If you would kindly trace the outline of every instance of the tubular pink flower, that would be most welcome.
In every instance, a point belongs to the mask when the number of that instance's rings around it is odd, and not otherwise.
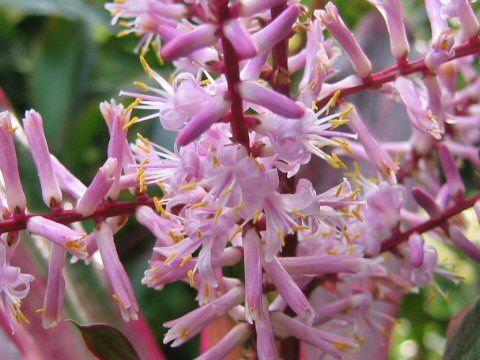
[[[260,53],[273,47],[288,36],[291,31],[293,25],[297,19],[300,13],[300,9],[299,6],[291,6],[286,9],[276,18],[269,24],[261,30],[252,35],[252,37],[257,46]]]
[[[215,360],[222,359],[226,358],[228,354],[238,347],[245,343],[249,338],[252,332],[250,326],[244,323],[240,323],[230,330],[222,339],[206,352],[197,357],[196,360]]]
[[[425,191],[421,188],[417,187],[412,187],[412,194],[414,199],[422,208],[426,210],[430,217],[435,218],[441,216],[442,212],[442,209],[432,196]]]
[[[404,17],[400,0],[369,0],[370,3],[375,6],[384,18],[390,37],[390,45],[392,53],[397,60],[401,60],[408,57],[410,50],[403,21]]]
[[[35,112],[34,109],[26,112],[23,122],[31,153],[37,169],[41,185],[43,198],[44,201],[47,206],[52,207],[60,206],[62,202],[62,194],[54,174],[47,142],[44,131],[42,118],[39,113]]]
[[[423,238],[420,234],[416,233],[415,233],[410,236],[408,241],[410,249],[410,256],[411,262],[414,267],[418,267],[422,266],[424,259],[424,244],[425,242]]]
[[[172,347],[176,347],[181,345],[202,331],[202,330],[216,319],[226,314],[229,310],[243,302],[244,298],[244,288],[236,286],[223,295],[209,303],[175,320],[170,321],[164,324],[165,327],[169,327],[170,329],[164,337],[163,343],[166,344],[173,340]]]
[[[416,90],[412,82],[408,79],[404,77],[398,77],[395,83],[395,86],[406,109],[408,117],[415,128],[420,131],[429,134],[437,140],[441,139],[442,133],[436,120],[436,116],[432,114],[431,110],[422,103],[422,99]]]
[[[468,239],[464,234],[459,227],[451,223],[448,229],[449,233],[449,237],[452,243],[453,243],[458,247],[468,256],[475,261],[480,263],[480,247]]]
[[[316,328],[307,325],[296,319],[292,318],[281,312],[272,312],[271,315],[273,328],[276,334],[282,338],[292,336],[300,340],[318,348],[338,359],[342,358],[344,350],[357,350],[359,347],[357,342],[345,337]]]
[[[278,5],[284,4],[286,0],[265,0],[261,1],[255,0],[243,0],[235,3],[231,8],[233,15],[236,15],[244,17],[249,17],[262,12]]]
[[[259,51],[256,44],[243,24],[237,19],[232,19],[224,23],[222,29],[225,36],[229,41],[234,48],[240,60],[241,59],[247,59],[253,57],[257,55]]]
[[[294,101],[288,97],[266,87],[255,81],[242,81],[237,87],[240,94],[244,100],[260,105],[279,115],[289,118],[301,118],[305,113],[305,107],[300,103]]]
[[[42,310],[42,324],[45,329],[56,326],[61,319],[62,319],[65,293],[65,286],[64,269],[67,251],[62,247],[52,243],[51,250],[47,286],[43,309]]]
[[[116,159],[117,164],[112,175],[114,180],[108,194],[108,198],[114,200],[118,197],[120,190],[119,183],[122,171],[124,161],[123,156],[126,148],[129,149],[127,137],[127,131],[126,126],[129,122],[130,115],[130,111],[126,111],[122,105],[117,105],[115,101],[112,99],[110,103],[106,102],[101,103],[100,106],[101,111],[108,125],[110,133],[110,140],[108,146],[108,157]]]
[[[278,258],[279,262],[290,275],[319,275],[337,273],[358,273],[367,267],[367,260],[354,256],[348,255],[318,255],[314,256],[283,257]]]
[[[470,39],[474,38],[479,35],[480,28],[480,24],[468,0],[451,0],[441,8],[441,15],[445,18],[458,17],[459,22],[463,32],[463,34],[466,39]]]
[[[109,225],[105,222],[101,222],[97,227],[95,231],[96,240],[109,282],[114,291],[113,298],[119,303],[119,307],[124,321],[137,320],[139,308],[132,285],[125,270],[120,261],[116,250],[112,231]]]
[[[455,37],[450,29],[445,29],[439,36],[432,44],[433,49],[426,55],[425,59],[425,63],[428,68],[434,71],[438,70],[441,65],[449,60],[455,53],[453,48],[455,41]]]
[[[73,199],[78,200],[84,194],[87,189],[87,187],[65,167],[55,156],[50,154],[50,157],[53,169],[60,188],[63,192],[72,197]]]
[[[217,40],[217,26],[212,24],[203,24],[194,29],[184,33],[175,37],[164,46],[161,52],[164,58],[170,60],[175,60],[181,57],[187,56],[195,51],[215,44]]]
[[[260,238],[255,229],[248,229],[243,238],[245,278],[245,316],[248,322],[251,323],[257,319],[261,310],[261,304],[263,285],[263,278],[261,266],[260,251]]]
[[[355,38],[352,32],[347,27],[338,13],[338,9],[333,3],[329,2],[326,6],[324,10],[319,11],[319,15],[323,23],[341,45],[345,50],[348,55],[357,74],[362,78],[368,77],[373,69],[370,61]]]
[[[446,177],[448,186],[450,190],[451,195],[455,198],[460,198],[464,196],[465,192],[465,187],[462,180],[460,172],[455,161],[455,159],[447,146],[443,144],[440,144],[438,149],[443,170]]]
[[[189,122],[180,132],[177,139],[177,144],[181,146],[186,146],[210,128],[215,123],[228,113],[232,101],[225,99],[225,93],[219,93],[206,103],[204,108],[192,118]]]
[[[259,360],[274,360],[279,359],[276,347],[273,330],[270,317],[270,314],[268,310],[268,301],[266,297],[262,296],[258,315],[255,321],[255,328],[257,337],[256,341],[257,353]]]
[[[327,322],[332,319],[339,314],[346,313],[351,310],[355,307],[362,301],[358,300],[363,298],[365,294],[354,294],[356,295],[349,296],[330,302],[327,304],[315,309],[315,317],[312,325],[319,325]]]
[[[264,51],[255,57],[246,62],[245,66],[243,68],[240,73],[240,77],[242,81],[253,80],[258,80],[261,74],[263,68],[267,60],[269,55],[269,51]]]
[[[432,42],[436,42],[441,33],[446,30],[450,28],[448,26],[448,21],[442,17],[441,13],[441,9],[443,5],[441,0],[425,0],[425,5],[427,13],[429,19],[432,32]]]
[[[315,315],[315,313],[308,300],[302,291],[289,274],[280,263],[277,257],[274,257],[272,261],[268,262],[263,259],[262,266],[275,285],[281,296],[296,314],[302,318],[306,323],[311,324]]]
[[[8,206],[12,212],[19,213],[24,211],[26,207],[26,199],[24,194],[19,172],[17,158],[13,136],[15,130],[12,126],[9,112],[0,112],[0,170],[5,181],[7,202]]]
[[[66,226],[40,216],[32,216],[27,223],[27,229],[33,234],[41,236],[46,238],[69,251],[73,255],[80,259],[86,259],[87,255],[85,249],[85,245],[83,241],[87,234],[73,230]]]
[[[116,158],[109,158],[101,168],[100,168],[92,182],[80,199],[78,201],[75,208],[76,211],[84,216],[87,216],[93,213],[97,207],[103,200],[111,188],[113,183],[116,170],[119,165]]]
[[[393,179],[399,168],[397,164],[392,160],[390,156],[371,132],[362,120],[353,105],[349,104],[342,104],[339,109],[343,112],[351,111],[348,116],[350,120],[349,125],[353,131],[357,133],[360,141],[362,144],[369,158],[373,163],[378,171],[388,179]]]

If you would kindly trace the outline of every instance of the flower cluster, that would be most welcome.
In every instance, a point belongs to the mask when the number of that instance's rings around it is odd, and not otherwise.
[[[225,337],[198,358],[219,359],[254,339],[258,359],[280,359],[279,342],[291,336],[299,340],[304,358],[362,358],[388,353],[388,336],[403,295],[435,283],[435,273],[456,283],[460,279],[439,261],[437,251],[422,235],[428,233],[455,246],[475,261],[480,261],[480,247],[465,236],[465,223],[454,217],[473,205],[479,211],[478,196],[468,198],[458,162],[470,162],[479,170],[479,97],[473,54],[480,50],[479,23],[467,0],[425,1],[432,28],[431,48],[421,60],[412,62],[401,0],[370,0],[385,21],[396,66],[374,74],[374,66],[332,2],[312,12],[295,1],[211,1],[125,0],[107,4],[115,22],[127,26],[123,34],[140,33],[140,60],[152,83],[135,82],[137,89],[120,92],[132,102],[127,108],[113,101],[99,105],[110,132],[107,159],[87,188],[49,152],[40,114],[28,110],[23,121],[26,138],[38,171],[44,203],[53,210],[51,214],[29,214],[19,175],[13,136],[24,131],[12,124],[13,114],[0,114],[0,164],[5,192],[0,194],[2,283],[1,296],[8,324],[14,329],[16,320],[27,320],[20,311],[20,300],[27,295],[32,278],[9,264],[22,227],[2,228],[22,222],[28,231],[51,241],[48,286],[42,313],[46,328],[61,321],[65,288],[63,269],[68,254],[87,263],[98,250],[115,299],[125,321],[137,319],[139,308],[131,283],[119,259],[113,236],[123,225],[122,211],[115,212],[120,192],[129,189],[139,197],[135,206],[126,209],[157,238],[143,284],[159,290],[166,284],[182,281],[197,289],[199,308],[164,325],[170,328],[163,341],[177,347],[208,328],[216,319],[230,318],[233,325]],[[376,90],[383,99],[400,101],[411,126],[411,138],[395,142],[382,142],[346,96],[370,88]],[[158,118],[165,129],[177,134],[174,151],[139,134],[130,145],[126,133],[139,122]],[[172,60],[176,70],[168,81],[145,58],[150,47],[162,61]],[[338,81],[338,64],[344,51],[355,73]],[[305,48],[294,54],[289,53],[289,39],[296,34],[306,35]],[[316,180],[316,173],[335,172],[338,180],[332,187]],[[97,228],[89,234],[71,222],[94,218]],[[243,278],[231,278],[228,268],[244,268]],[[162,197],[149,197],[151,187],[160,187]],[[458,91],[458,76],[468,85]]]

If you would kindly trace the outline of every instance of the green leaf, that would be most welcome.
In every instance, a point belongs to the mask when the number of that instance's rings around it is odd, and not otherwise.
[[[68,320],[77,326],[81,333],[87,347],[95,357],[101,360],[139,360],[141,359],[132,345],[126,337],[118,330],[106,324],[99,324],[81,325],[72,320]]]
[[[476,360],[480,359],[480,299],[473,308],[465,315],[461,325],[458,326],[458,330],[455,330],[452,338],[447,343],[446,350],[444,356],[444,360]]]
[[[11,11],[15,11],[30,15],[36,15],[55,16],[73,20],[80,20],[94,27],[105,27],[108,23],[108,13],[106,10],[89,6],[85,1],[77,0],[0,0],[0,7]]]
[[[31,105],[42,114],[47,137],[52,152],[57,153],[64,147],[61,141],[70,141],[64,138],[64,131],[72,125],[78,117],[79,110],[83,104],[86,83],[91,67],[92,46],[87,32],[81,24],[60,19],[53,19],[49,25],[48,30],[42,42],[37,56],[34,62],[34,67],[30,81]]]

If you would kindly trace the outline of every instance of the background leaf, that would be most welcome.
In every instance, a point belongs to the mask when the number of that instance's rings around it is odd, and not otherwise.
[[[78,327],[88,348],[98,359],[105,360],[140,360],[139,356],[130,342],[120,331],[106,324],[101,324],[81,325],[71,320],[69,320]]]

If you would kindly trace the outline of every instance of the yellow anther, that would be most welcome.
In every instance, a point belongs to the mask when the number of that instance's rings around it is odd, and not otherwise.
[[[306,214],[305,214],[299,210],[297,209],[295,209],[293,210],[294,214],[295,214],[303,219],[305,219],[307,217]]]
[[[260,170],[264,170],[265,168],[263,164],[256,158],[251,154],[250,153],[250,157],[255,163]]]
[[[392,263],[393,259],[390,253],[388,252],[384,252],[382,255],[384,258],[388,263]]]
[[[280,230],[278,232],[278,236],[279,236],[281,241],[281,245],[282,247],[285,246],[285,235],[284,231]]]
[[[146,83],[138,81],[134,81],[134,86],[135,86],[145,91],[148,91],[148,85]]]
[[[221,163],[217,155],[216,154],[213,156],[214,166],[215,167],[217,167],[221,165]]]
[[[294,225],[294,231],[309,230],[312,228],[310,226],[300,225]]]
[[[230,187],[220,196],[224,196],[224,197],[234,192],[236,190],[232,187]]]
[[[151,144],[151,142],[144,136],[140,133],[137,133],[137,136],[146,146],[150,146]]]
[[[231,236],[230,235],[229,241],[233,241],[234,238],[243,231],[243,229],[240,225]]]
[[[221,216],[223,212],[223,208],[221,207],[220,206],[216,213],[214,217],[214,221],[216,225],[217,224],[220,216]]]
[[[356,190],[352,192],[352,194],[348,197],[352,200],[355,200],[358,195],[361,191],[361,189],[356,189]]]
[[[197,234],[198,238],[202,238],[203,236],[203,232],[201,230],[197,230]]]
[[[186,329],[182,332],[182,333],[181,337],[186,338],[190,335],[190,330]]]
[[[353,163],[354,169],[354,171],[349,173],[345,173],[345,176],[354,178],[358,178],[358,177],[362,176],[362,174],[360,166],[357,161]]]
[[[155,197],[153,198],[155,207],[157,212],[162,214],[165,218],[170,219],[170,215],[163,207],[163,206],[160,201],[157,197]]]
[[[200,202],[195,204],[190,208],[192,209],[196,209],[201,207],[205,207],[209,205],[208,204],[206,201],[202,201],[204,202]]]
[[[134,23],[127,21],[122,20],[118,22],[118,25],[125,27],[126,27],[130,28],[134,26]]]
[[[339,197],[343,191],[344,186],[344,182],[342,182],[338,187],[337,191],[335,195],[337,197]]]
[[[316,101],[313,101],[312,104],[312,108],[314,112],[318,111],[319,109],[317,104]]]
[[[341,147],[351,154],[353,154],[353,151],[351,147],[350,148],[350,143],[348,142],[344,139],[339,138],[335,137],[333,137],[332,140],[339,144]]]
[[[257,224],[262,214],[262,212],[259,208],[258,210],[256,210],[253,220],[253,224]]]
[[[144,158],[146,159],[142,160],[141,165],[146,165],[151,163],[151,159],[149,158]]]
[[[351,346],[345,343],[339,342],[335,342],[334,344],[337,349],[343,352],[345,352],[352,349]]]
[[[336,153],[333,153],[332,156],[334,160],[335,160],[339,167],[340,167],[346,170],[347,169],[349,168],[347,166]]]
[[[146,170],[144,170],[146,169],[142,167],[138,169],[138,171],[137,175],[135,179],[136,182],[140,181],[140,179],[144,174]]]
[[[206,80],[202,80],[199,84],[200,86],[209,85],[213,82],[209,79],[204,79]]]
[[[46,308],[38,308],[40,309],[36,309],[35,312],[37,313],[44,314],[46,312]]]
[[[195,189],[196,187],[197,189],[198,184],[196,183],[191,183],[186,185],[185,185],[181,187],[180,186],[180,191],[191,190]]]
[[[121,307],[121,308],[125,309],[126,308],[125,305],[121,299],[118,294],[114,294],[113,293],[112,298],[118,302]]]
[[[342,232],[349,243],[353,243],[353,239],[350,234],[349,234],[347,230],[343,230]]]
[[[348,250],[349,254],[352,255],[355,253],[355,245],[351,245]]]
[[[364,221],[364,217],[362,216],[360,212],[361,210],[361,206],[357,206],[352,212],[352,213],[358,220],[362,222]]]
[[[139,118],[137,117],[133,117],[135,118],[130,119],[130,121],[123,126],[123,130],[127,130],[128,129],[136,123],[139,122]]]
[[[174,243],[177,243],[183,240],[184,238],[183,236],[179,236],[175,234],[172,230],[168,230],[170,231],[168,232],[170,237]]]
[[[331,236],[332,232],[330,231],[325,231],[327,232],[322,232],[321,235],[325,237]]]
[[[192,258],[192,256],[190,253],[189,255],[185,257],[180,265],[180,267],[184,267]]]
[[[333,255],[339,255],[339,251],[334,249],[331,249],[326,251],[328,253],[326,254]]]
[[[85,247],[84,243],[77,240],[71,240],[66,242],[67,247],[71,250],[77,252],[83,250]]]
[[[131,32],[131,30],[130,29],[127,29],[123,30],[117,33],[117,37],[119,38],[124,37],[130,34]]]
[[[166,260],[165,258],[164,264],[168,265],[171,262],[176,258],[178,254],[175,252],[174,252],[168,256]]]
[[[30,321],[22,311],[18,308],[16,308],[14,314],[18,322],[19,323],[23,323],[30,324]]]
[[[337,119],[333,119],[330,121],[332,129],[335,129],[339,127],[350,123],[350,119],[344,118],[339,118]]]
[[[17,127],[11,127],[7,129],[8,133],[12,134],[16,132],[15,131],[19,128]]]
[[[355,106],[351,105],[349,107],[340,113],[340,117],[343,118],[345,118],[351,114],[354,109],[354,107]]]
[[[246,204],[244,203],[242,203],[238,205],[233,208],[233,212],[234,210],[235,212],[240,210],[246,207]]]
[[[147,73],[149,77],[154,78],[155,74],[155,73],[151,68],[150,66],[145,59],[144,56],[140,56],[140,60],[142,65],[144,69]]]
[[[194,272],[193,270],[189,270],[188,273],[189,282],[191,287],[193,288],[195,285],[194,276]]]
[[[125,110],[125,112],[127,112],[131,110],[141,104],[142,100],[141,98],[136,98]]]
[[[331,107],[335,106],[341,94],[341,91],[339,90],[337,90],[332,97],[329,102],[329,104]]]

